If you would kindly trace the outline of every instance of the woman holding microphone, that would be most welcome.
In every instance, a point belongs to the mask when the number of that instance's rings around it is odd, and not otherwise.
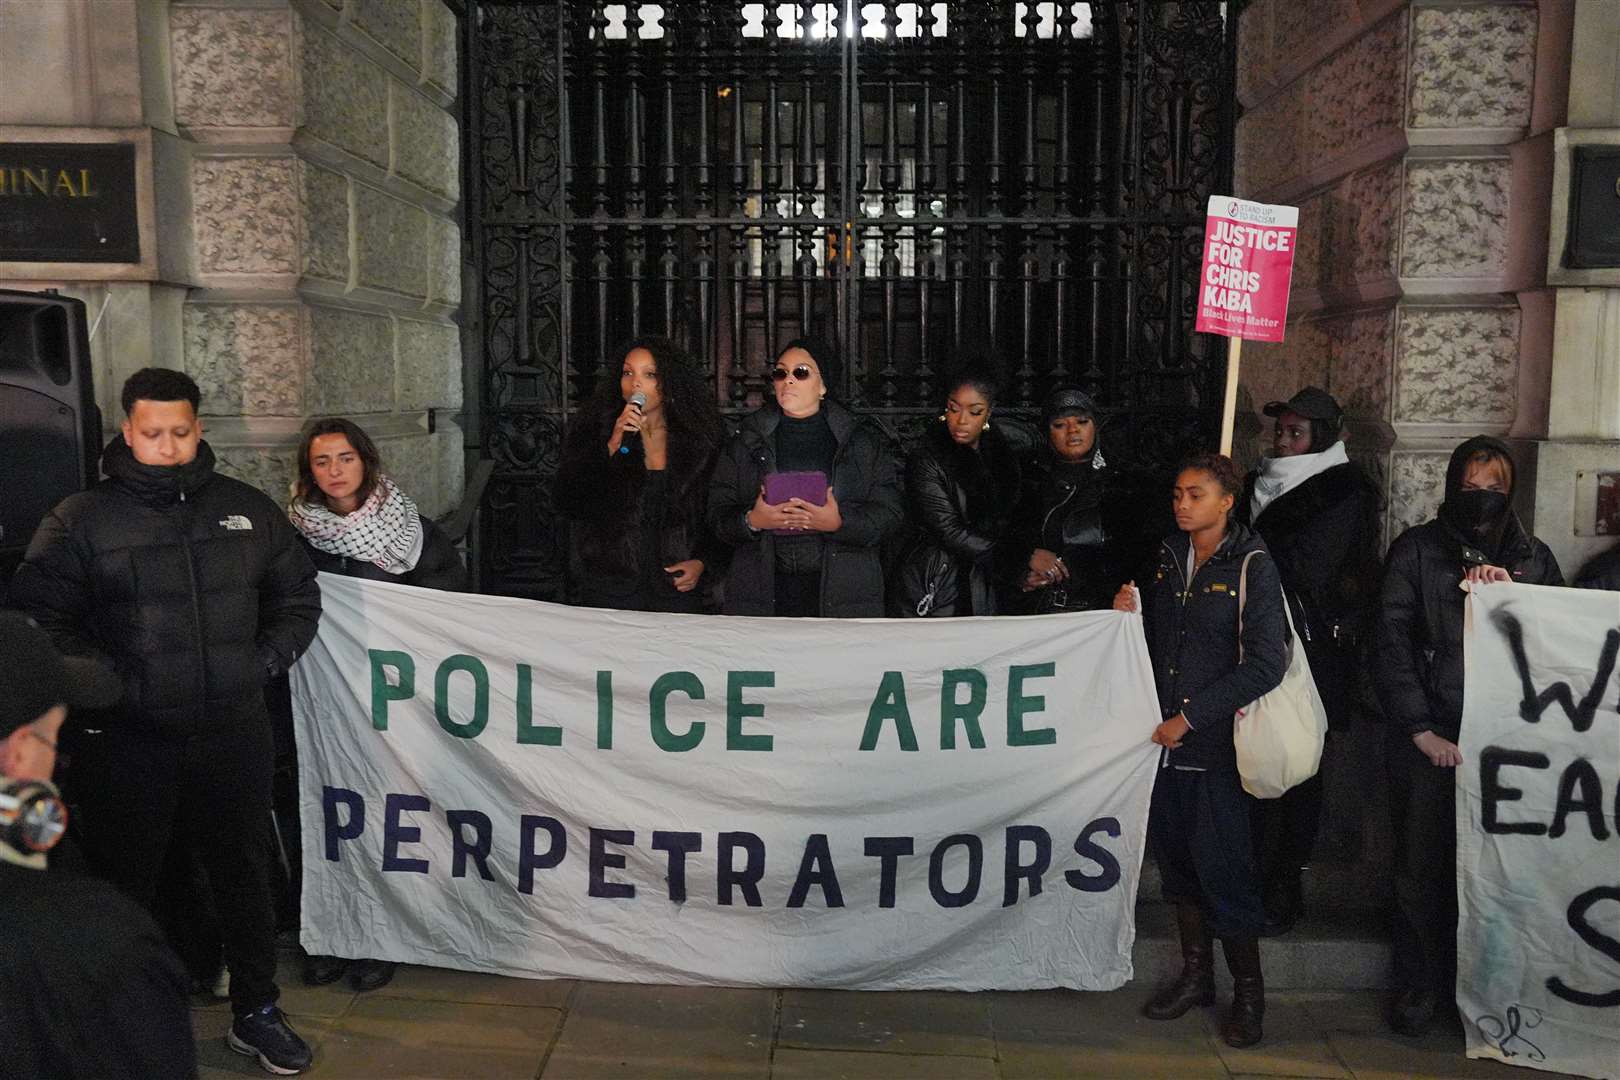
[[[603,379],[570,427],[554,489],[555,509],[571,522],[572,601],[583,606],[627,610],[702,613],[722,548],[713,542],[704,522],[710,475],[721,444],[723,428],[717,407],[690,357],[665,338],[645,337],[629,343],[616,380]]]

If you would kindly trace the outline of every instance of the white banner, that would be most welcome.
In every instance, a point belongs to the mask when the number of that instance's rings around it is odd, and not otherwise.
[[[1501,584],[1478,589],[1469,599],[1462,751],[1464,763],[1458,774],[1459,1006],[1466,1023],[1468,1056],[1596,1077],[1620,1077],[1620,794],[1620,717],[1614,673],[1620,642],[1620,593]]]
[[[537,976],[617,981],[893,989],[1117,988],[1131,978],[1135,902],[1157,751],[1147,740],[1159,716],[1139,617],[1110,612],[1027,618],[916,620],[785,620],[619,613],[421,590],[321,574],[324,609],[316,642],[292,673],[303,812],[303,943],[310,952]]]

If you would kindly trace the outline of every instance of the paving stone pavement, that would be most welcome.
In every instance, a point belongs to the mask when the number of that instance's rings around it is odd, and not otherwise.
[[[1145,992],[897,993],[674,987],[519,979],[419,967],[402,967],[388,988],[358,996],[343,983],[312,989],[299,983],[297,960],[287,955],[281,964],[282,1005],[317,1055],[308,1077],[347,1080],[378,1078],[529,1080],[716,1077],[767,1080],[1039,1080],[1076,1077],[1343,1077],[1358,1080],[1429,1077],[1517,1080],[1552,1076],[1464,1058],[1459,1031],[1406,1040],[1389,1033],[1381,1021],[1381,992],[1287,991],[1269,995],[1265,1042],[1250,1050],[1231,1050],[1218,1040],[1218,1010],[1194,1011],[1176,1022],[1150,1022],[1138,1014]],[[224,1045],[229,1006],[199,998],[193,1013],[203,1080],[269,1075]]]

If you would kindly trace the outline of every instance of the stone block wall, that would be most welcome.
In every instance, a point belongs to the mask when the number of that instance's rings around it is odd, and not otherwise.
[[[189,285],[181,310],[184,367],[203,385],[205,422],[224,467],[281,498],[287,489],[299,426],[312,415],[353,416],[378,439],[386,467],[431,515],[457,504],[463,488],[461,434],[448,417],[461,407],[461,344],[453,317],[460,303],[459,134],[453,107],[456,83],[455,18],[440,0],[174,0],[166,6],[168,59],[172,77],[173,136],[159,145],[160,225],[164,235],[164,278]]]
[[[1242,404],[1256,411],[1238,428],[1253,435],[1247,458],[1269,443],[1269,423],[1257,414],[1262,405],[1312,383],[1331,391],[1347,409],[1353,452],[1377,472],[1389,500],[1389,534],[1432,515],[1440,499],[1446,456],[1461,438],[1483,431],[1530,441],[1546,434],[1545,390],[1552,348],[1552,325],[1541,252],[1545,250],[1552,108],[1537,109],[1540,34],[1542,7],[1531,0],[1435,4],[1411,0],[1253,0],[1242,13],[1239,42],[1240,118],[1236,150],[1238,196],[1301,206],[1301,233],[1286,342],[1245,347]]]

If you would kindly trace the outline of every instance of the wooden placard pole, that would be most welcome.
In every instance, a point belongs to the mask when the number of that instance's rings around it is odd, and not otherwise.
[[[1234,336],[1228,338],[1228,349],[1220,447],[1220,454],[1230,457],[1232,453],[1234,436],[1235,414],[1239,381],[1239,369],[1242,338]]]

